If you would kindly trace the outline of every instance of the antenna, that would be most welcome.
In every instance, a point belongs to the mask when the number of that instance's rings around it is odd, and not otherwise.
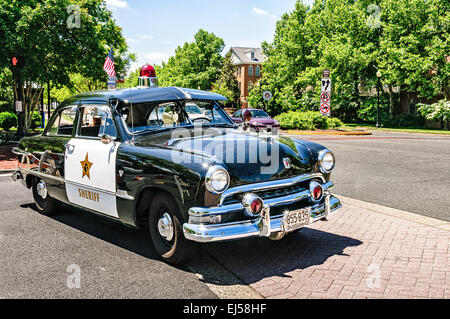
[[[133,106],[133,100],[132,96],[131,83],[130,84],[129,90],[130,94],[130,104],[131,118],[132,136],[132,141],[134,145],[135,140],[134,129],[134,120],[133,115],[134,117]]]

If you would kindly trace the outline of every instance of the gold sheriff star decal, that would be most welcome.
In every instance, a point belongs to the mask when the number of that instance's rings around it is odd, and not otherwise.
[[[89,162],[88,157],[88,153],[86,153],[86,156],[84,161],[80,161],[82,168],[82,177],[83,179],[85,175],[86,176],[90,179],[90,169],[93,164],[92,162]]]

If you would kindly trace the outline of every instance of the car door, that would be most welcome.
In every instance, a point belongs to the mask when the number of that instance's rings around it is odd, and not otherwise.
[[[107,105],[97,104],[85,104],[80,106],[80,114],[76,131],[74,138],[70,139],[66,147],[65,156],[65,184],[67,196],[70,203],[78,205],[104,214],[113,217],[118,218],[116,199],[116,179],[115,175],[117,150],[120,144],[118,137],[117,130],[110,109]]]

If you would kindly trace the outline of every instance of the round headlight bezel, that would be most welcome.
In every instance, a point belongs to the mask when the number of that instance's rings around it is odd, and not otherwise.
[[[214,194],[220,194],[224,192],[228,189],[230,182],[230,178],[229,174],[227,170],[221,166],[217,165],[210,167],[207,172],[205,178],[205,183],[206,189],[210,192]],[[219,174],[223,174],[226,178],[226,183],[224,187],[219,189],[215,188],[214,185],[214,178]]]
[[[329,150],[327,149],[321,150],[318,157],[319,169],[322,173],[327,174],[331,172],[334,169],[335,165],[335,157],[333,153]],[[333,162],[331,167],[328,167],[328,170],[325,166],[324,168],[324,162],[327,161],[326,157],[328,157],[331,156]]]

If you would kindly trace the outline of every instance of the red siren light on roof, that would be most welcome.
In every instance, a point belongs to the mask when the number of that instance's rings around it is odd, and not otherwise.
[[[140,70],[139,82],[138,86],[141,87],[157,87],[158,85],[158,81],[154,67],[148,64],[147,64],[143,66],[142,66]]]

